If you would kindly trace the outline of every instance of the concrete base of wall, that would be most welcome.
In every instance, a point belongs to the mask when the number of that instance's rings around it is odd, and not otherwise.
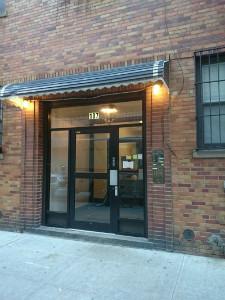
[[[106,244],[124,246],[146,249],[152,249],[153,245],[148,239],[144,238],[128,236],[119,235],[110,233],[95,232],[82,230],[58,228],[54,227],[40,226],[39,228],[31,229],[25,231],[31,233],[51,236],[64,238],[69,239],[79,240],[98,243],[102,244]]]

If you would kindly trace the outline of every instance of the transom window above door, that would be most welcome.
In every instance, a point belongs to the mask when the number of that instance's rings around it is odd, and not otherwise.
[[[225,148],[225,48],[218,48],[205,51],[202,51],[195,53],[196,63],[196,83],[197,109],[198,131],[198,148],[201,149]]]
[[[98,104],[77,106],[54,108],[52,108],[51,113],[51,128],[64,128],[93,126],[110,125],[123,124],[142,123],[142,103],[141,99],[136,101],[122,102],[118,102],[103,104]]]

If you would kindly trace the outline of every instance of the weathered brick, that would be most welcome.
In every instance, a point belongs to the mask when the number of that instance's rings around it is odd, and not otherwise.
[[[176,247],[190,252],[213,253],[207,242],[208,236],[213,233],[224,235],[224,225],[222,220],[225,215],[225,198],[223,188],[225,165],[225,159],[192,159],[192,150],[196,148],[195,71],[193,56],[194,51],[201,48],[224,46],[225,35],[224,30],[224,0],[182,1],[176,0],[166,1],[166,8],[163,1],[148,1],[124,0],[120,1],[104,0],[91,1],[85,0],[20,1],[11,0],[7,2],[8,17],[0,19],[0,84],[8,83],[92,70],[96,70],[163,58],[170,58],[170,96],[164,91],[160,98],[154,98],[151,106],[150,91],[147,90],[147,105],[146,109],[147,129],[147,144],[146,155],[147,159],[148,235],[159,247],[169,248]],[[41,223],[43,162],[43,102],[36,101],[35,119],[32,111],[25,113],[5,103],[4,120],[4,160],[0,160],[0,224],[17,228],[29,226],[37,226]],[[153,183],[151,167],[152,150],[162,148],[165,153],[165,184],[161,186]],[[182,234],[185,228],[193,229],[196,234],[196,240],[189,243],[183,239]],[[217,221],[218,213],[223,213]]]

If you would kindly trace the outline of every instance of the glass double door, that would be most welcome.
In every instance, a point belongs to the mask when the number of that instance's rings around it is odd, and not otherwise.
[[[70,178],[69,182],[70,214],[70,227],[92,230],[144,236],[144,187],[143,162],[142,126],[136,126],[120,127],[114,126],[109,128],[88,128],[80,130],[71,130],[70,137]]]

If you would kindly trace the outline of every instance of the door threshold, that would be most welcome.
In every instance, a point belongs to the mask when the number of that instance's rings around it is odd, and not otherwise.
[[[148,249],[153,249],[152,244],[147,238],[141,237],[128,236],[111,233],[98,232],[76,229],[64,228],[41,226],[40,227],[27,230],[25,231],[30,233],[39,234],[50,236],[63,238],[77,240],[90,242],[104,244],[121,246],[137,248]]]

